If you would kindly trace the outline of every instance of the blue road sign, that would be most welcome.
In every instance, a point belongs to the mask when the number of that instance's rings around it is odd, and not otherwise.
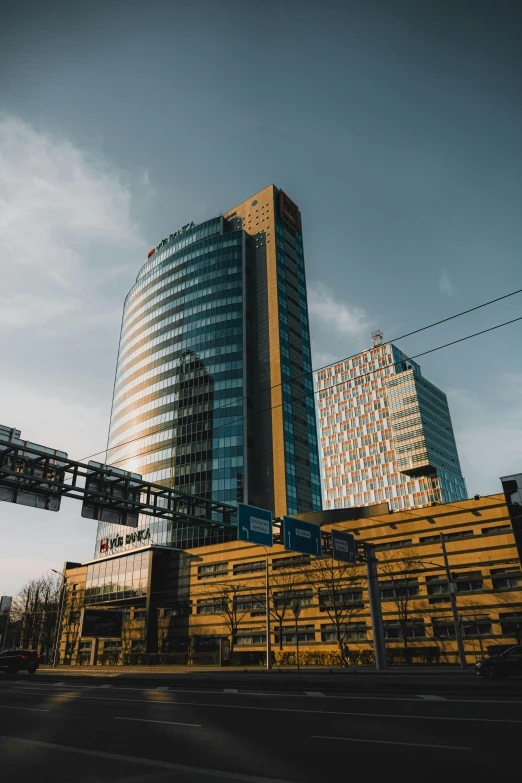
[[[339,560],[356,565],[356,543],[353,535],[344,531],[332,530],[331,533],[332,538],[333,558]]]
[[[283,519],[284,541],[284,546],[286,550],[299,552],[312,555],[321,556],[322,552],[321,539],[321,529],[319,525],[314,524],[290,517],[284,515]]]
[[[238,505],[238,540],[248,541],[254,543],[266,546],[273,546],[272,519],[272,512],[267,510],[240,503]]]

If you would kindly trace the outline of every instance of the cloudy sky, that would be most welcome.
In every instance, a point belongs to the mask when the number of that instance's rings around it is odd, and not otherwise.
[[[100,451],[106,442],[122,303],[150,247],[190,220],[201,221],[228,209],[271,182],[283,188],[302,209],[315,367],[369,346],[371,329],[383,329],[386,340],[522,287],[521,5],[507,0],[332,0],[253,3],[249,0],[163,0],[72,3],[61,0],[4,0],[0,37],[0,423],[20,428],[24,438],[67,451],[75,459]],[[419,359],[425,375],[448,393],[462,465],[470,493],[488,494],[499,490],[499,475],[522,470],[522,322]],[[24,581],[68,560],[84,560],[94,552],[94,523],[79,518],[80,504],[69,500],[58,515],[0,503],[0,594],[16,592]],[[522,314],[522,294],[397,343],[410,356]]]

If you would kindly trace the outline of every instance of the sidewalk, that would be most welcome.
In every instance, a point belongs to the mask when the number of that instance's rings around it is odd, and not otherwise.
[[[69,675],[79,674],[86,675],[109,675],[113,676],[132,675],[183,675],[202,674],[213,675],[218,678],[224,676],[234,676],[243,674],[254,675],[261,677],[277,677],[283,675],[298,675],[296,666],[280,667],[275,666],[269,671],[260,666],[244,667],[193,666],[189,667],[165,666],[146,667],[142,666],[69,666],[61,665],[56,668],[46,665],[41,665],[38,673],[49,673]],[[332,675],[346,677],[362,675],[394,676],[407,675],[430,675],[473,674],[473,667],[468,667],[464,672],[457,666],[452,665],[432,666],[395,666],[379,671],[370,666],[360,666],[351,668],[310,666],[300,666],[301,676],[313,675],[326,676]]]

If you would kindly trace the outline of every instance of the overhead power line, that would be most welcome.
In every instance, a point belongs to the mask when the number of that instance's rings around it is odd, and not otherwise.
[[[520,293],[522,293],[522,288],[514,291],[486,302],[427,325],[395,338],[385,341],[388,343],[393,343],[414,335],[421,332],[475,311]],[[256,391],[242,397],[235,398],[232,402],[225,404],[221,409],[235,405],[240,401],[251,399],[261,394],[266,393],[282,386],[281,382]],[[292,378],[292,382],[298,381],[324,369],[330,366],[330,363],[324,366],[316,368],[308,372],[297,375]],[[117,367],[116,369],[113,390],[113,395],[116,388],[117,372]],[[340,359],[334,364],[347,360],[352,357],[348,356]],[[111,419],[114,402],[114,395],[111,407]],[[103,453],[101,451],[96,454]]]
[[[407,358],[414,359],[446,348],[522,320],[521,316],[466,336],[414,355]],[[237,423],[263,414],[283,406],[284,402],[237,418],[213,428],[213,433],[222,428],[232,426]],[[129,444],[169,429],[174,425],[168,425],[115,445],[111,450],[119,449]],[[379,370],[373,370],[353,377],[349,381],[350,383],[373,374]],[[103,449],[95,453],[81,459],[82,462],[107,452]],[[320,390],[325,391],[347,383],[346,379]],[[133,455],[128,455],[117,461],[108,463],[115,465],[130,459]],[[158,451],[157,447],[141,453],[139,457]],[[303,400],[309,395],[305,394],[301,397],[294,397],[292,401]],[[390,367],[395,367],[403,362],[394,362]],[[245,398],[237,398],[236,402],[242,402]],[[339,364],[347,359],[342,359],[333,364]],[[318,392],[317,390],[311,393],[315,396]],[[225,406],[219,410],[224,410]]]

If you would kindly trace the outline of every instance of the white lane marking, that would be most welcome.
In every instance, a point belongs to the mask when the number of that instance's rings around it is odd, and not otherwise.
[[[168,691],[169,689],[169,687],[167,686],[159,686],[154,689],[157,691]]]
[[[33,708],[15,706],[7,705],[2,704],[1,707],[3,709],[10,709],[25,710],[30,711],[45,712],[49,712],[50,710],[49,709]]]
[[[213,703],[168,701],[153,701],[145,699],[135,699],[108,697],[103,697],[86,695],[78,697],[75,704],[82,700],[97,700],[109,702],[118,701],[133,703],[142,703],[156,707],[171,707],[176,708],[181,706],[204,707],[223,709],[236,709],[294,713],[328,715],[342,715],[354,717],[406,719],[469,722],[506,723],[522,724],[522,720],[507,719],[473,718],[448,716],[414,715],[349,712],[325,710],[296,709],[286,708],[262,707],[247,705],[237,705]]]
[[[236,688],[225,688],[224,690],[223,688],[223,693],[238,693],[238,689]]]
[[[417,694],[418,698],[428,701],[448,701],[447,697],[443,697],[438,695],[422,694]]]
[[[118,761],[119,762],[139,764],[165,769],[177,772],[182,772],[217,778],[226,781],[232,780],[247,783],[291,783],[290,781],[253,775],[208,769],[159,760],[112,753],[40,741],[8,736],[0,736],[0,740],[51,750],[60,750],[70,753]]]
[[[341,737],[311,735],[311,738],[317,739],[369,743],[405,746],[412,747],[455,750],[468,751],[472,749],[469,747],[433,744],[415,743],[395,741],[390,741],[369,739],[365,739]]]
[[[106,689],[115,687],[113,686],[115,685],[108,684],[104,684],[99,686],[102,689]]]
[[[324,698],[332,700],[372,701],[389,701],[421,703],[418,696],[410,697],[383,696],[345,695],[333,694],[323,694]],[[507,700],[489,699],[456,699],[446,698],[445,700],[452,704],[522,704],[522,700],[511,699]],[[263,692],[253,692],[243,691],[240,696],[248,697],[252,696],[282,698],[306,698],[306,693],[284,692],[277,693]],[[224,692],[217,690],[205,690],[181,688],[177,689],[169,687],[169,692],[193,695],[201,694],[222,696]],[[129,691],[143,693],[149,692],[150,688],[116,686],[116,691]],[[84,686],[75,684],[67,687],[71,690],[85,689],[92,690],[98,686]],[[23,690],[17,692],[46,692],[36,690],[38,686],[24,685]],[[0,693],[15,692],[0,688]],[[10,683],[14,686],[21,683]],[[44,686],[47,691],[49,688]]]
[[[325,695],[321,692],[315,691],[305,691],[305,695],[315,697],[322,697]]]
[[[167,721],[157,720],[126,717],[114,716],[114,719],[132,721],[155,723],[180,726],[197,727],[201,727],[203,724],[195,724],[179,722]]]

